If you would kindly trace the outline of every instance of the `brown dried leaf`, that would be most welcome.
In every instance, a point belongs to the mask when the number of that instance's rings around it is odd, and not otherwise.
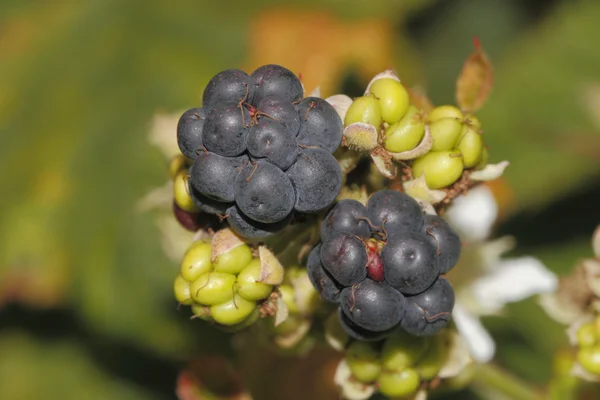
[[[463,65],[462,69],[457,80],[456,89],[456,95],[457,103],[463,111],[474,112],[480,109],[486,101],[491,91],[493,84],[493,68],[491,63],[481,46],[479,40],[476,36],[474,39],[475,51],[471,53]]]

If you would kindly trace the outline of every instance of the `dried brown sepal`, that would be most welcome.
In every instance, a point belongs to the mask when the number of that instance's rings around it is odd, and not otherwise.
[[[260,246],[258,249],[259,257],[261,265],[260,276],[259,282],[268,284],[273,285],[280,285],[283,281],[285,272],[283,267],[277,258],[268,248],[264,246]]]
[[[442,215],[447,208],[451,205],[453,200],[459,196],[466,195],[469,190],[481,184],[483,182],[471,180],[470,176],[472,172],[471,170],[465,170],[463,174],[459,180],[449,187],[445,189],[446,193],[446,197],[441,201],[434,206],[438,215]]]
[[[474,41],[475,50],[469,56],[463,65],[456,84],[456,97],[457,103],[462,110],[468,112],[474,112],[480,109],[485,103],[492,89],[494,80],[493,67],[488,57],[483,50],[478,38],[475,36]]]
[[[213,237],[212,242],[212,247],[211,260],[213,263],[219,255],[224,254],[239,246],[243,245],[244,243],[231,229],[225,228],[217,231]]]
[[[397,169],[393,162],[392,163],[392,158],[389,153],[382,148],[378,147],[370,153],[372,159],[376,167],[381,174],[385,177],[389,179],[394,179],[397,174]]]
[[[388,152],[388,153],[392,159],[401,161],[408,160],[412,160],[417,158],[429,152],[433,145],[433,139],[428,125],[425,125],[425,133],[423,138],[419,144],[414,148],[410,150],[398,153]]]

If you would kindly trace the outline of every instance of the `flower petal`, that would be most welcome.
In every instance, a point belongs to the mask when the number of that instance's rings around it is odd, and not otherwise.
[[[498,206],[493,194],[489,188],[485,186],[480,186],[471,190],[467,195],[456,198],[451,206],[446,212],[445,216],[450,224],[458,231],[463,241],[477,241],[484,240],[491,232],[492,226],[498,215]]]
[[[495,313],[501,310],[506,303],[521,301],[533,295],[555,291],[558,285],[558,277],[550,271],[537,259],[533,257],[522,257],[513,259],[501,260],[495,266],[492,272],[475,281],[470,288],[471,293],[484,313]]]
[[[483,326],[478,318],[470,313],[460,304],[456,304],[453,311],[453,320],[458,330],[465,342],[473,359],[480,363],[485,363],[490,361],[494,356],[496,346],[494,340]]]

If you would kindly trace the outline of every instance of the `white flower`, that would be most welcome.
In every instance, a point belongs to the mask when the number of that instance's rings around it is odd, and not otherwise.
[[[479,320],[479,316],[499,314],[507,303],[517,302],[534,295],[556,291],[558,278],[534,257],[524,257],[509,259],[501,259],[500,255],[511,248],[514,241],[508,237],[486,242],[498,214],[498,206],[490,189],[485,186],[479,186],[469,192],[466,196],[457,198],[444,216],[459,233],[467,249],[472,246],[479,252],[481,275],[466,286],[458,289],[456,304],[453,314],[454,321],[460,333],[464,338],[472,358],[477,362],[484,363],[492,360],[496,347],[495,342]]]

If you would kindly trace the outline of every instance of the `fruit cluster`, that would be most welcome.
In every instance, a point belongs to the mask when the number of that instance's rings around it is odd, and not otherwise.
[[[227,216],[230,227],[243,237],[264,237],[282,229],[291,221],[293,212],[316,213],[330,206],[342,187],[342,174],[339,164],[332,154],[341,144],[343,123],[337,111],[324,99],[313,97],[303,98],[303,87],[299,79],[290,71],[278,65],[265,65],[257,69],[250,75],[236,69],[223,70],[211,79],[203,93],[203,107],[190,109],[181,116],[177,128],[178,145],[183,155],[193,161],[189,170],[189,193],[196,208],[202,212]]]
[[[454,292],[448,281],[439,274],[446,274],[457,262],[462,247],[458,236],[443,219],[434,215],[424,215],[419,204],[411,197],[401,192],[390,190],[383,190],[373,194],[369,199],[366,207],[358,201],[349,199],[338,202],[328,213],[321,225],[321,242],[310,253],[307,263],[308,274],[314,286],[325,300],[339,304],[340,323],[351,337],[361,340],[377,340],[389,335],[399,327],[416,336],[433,335],[448,324],[454,304]]]
[[[261,277],[261,259],[253,256],[251,248],[246,244],[239,242],[229,245],[222,251],[211,241],[200,240],[192,243],[185,254],[181,265],[181,269],[174,282],[174,292],[176,300],[182,305],[187,305],[191,306],[194,317],[213,322],[219,325],[236,329],[241,329],[254,323],[260,315],[258,306],[271,295],[274,285],[264,281]]]
[[[379,154],[384,153],[387,158],[407,161],[412,160],[412,174],[414,178],[424,177],[429,189],[439,189],[447,187],[459,180],[464,170],[470,168],[481,169],[486,166],[488,157],[481,135],[481,124],[475,116],[461,112],[457,107],[445,105],[434,108],[429,113],[411,104],[409,93],[394,74],[389,73],[375,78],[368,87],[364,96],[355,98],[346,112],[344,122],[346,128],[344,132],[349,146]],[[376,140],[366,142],[364,138],[370,130]]]
[[[588,372],[595,375],[600,375],[600,317],[596,317],[596,318],[581,325],[577,331],[577,335],[576,336],[579,347],[577,353],[577,360],[582,367]]]
[[[447,354],[446,339],[443,334],[432,338],[426,337],[422,338],[411,336],[400,332],[380,342],[370,342],[352,341],[346,347],[344,360],[350,371],[352,379],[364,385],[375,385],[378,391],[383,395],[394,398],[402,398],[414,395],[421,386],[422,382],[431,380],[436,377],[446,360]]]

